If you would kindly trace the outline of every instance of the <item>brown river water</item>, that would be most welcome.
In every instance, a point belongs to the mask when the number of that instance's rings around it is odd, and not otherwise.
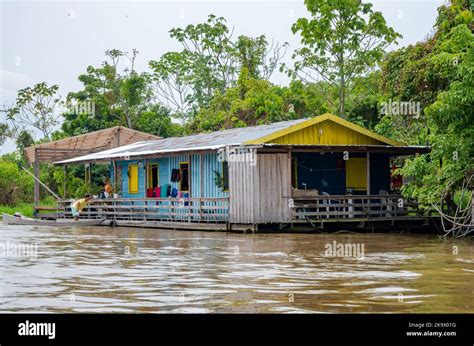
[[[108,227],[66,228],[23,226],[5,226],[0,224],[0,312],[102,312],[201,313],[213,312],[228,313],[240,312],[253,313],[337,313],[360,312],[391,313],[474,312],[474,241],[443,240],[431,235],[381,234],[243,234]],[[340,249],[340,244],[353,244],[358,251],[328,253],[328,249]]]

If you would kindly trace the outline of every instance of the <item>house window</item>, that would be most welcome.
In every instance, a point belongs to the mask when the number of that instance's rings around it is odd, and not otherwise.
[[[148,189],[153,188],[155,188],[159,186],[159,168],[158,164],[148,164],[147,167],[147,187]]]
[[[129,165],[128,166],[128,190],[129,194],[138,193],[139,188],[138,179],[138,164],[131,164]]]
[[[223,181],[222,182],[223,186],[223,191],[228,191],[229,189],[229,166],[227,161],[223,161],[222,164],[222,177]]]
[[[179,163],[180,177],[181,177],[180,184],[180,191],[185,192],[189,192],[189,162],[181,162]]]

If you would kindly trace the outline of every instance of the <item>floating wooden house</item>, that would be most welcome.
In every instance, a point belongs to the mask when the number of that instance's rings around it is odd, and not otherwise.
[[[62,165],[81,164],[108,164],[117,198],[94,201],[85,217],[111,217],[120,225],[135,225],[158,227],[226,230],[297,227],[325,227],[332,223],[346,222],[357,225],[364,225],[373,221],[393,222],[426,220],[417,214],[416,204],[403,199],[391,182],[391,157],[429,153],[429,147],[411,146],[386,138],[334,115],[326,114],[314,118],[286,121],[252,127],[231,129],[182,137],[143,141],[57,162]],[[66,200],[63,215],[68,217]]]
[[[154,140],[162,138],[150,134],[120,126],[115,126],[109,128],[91,132],[58,140],[32,146],[25,148],[24,153],[25,157],[29,164],[33,166],[34,172],[34,202],[35,214],[39,217],[43,216],[47,217],[56,216],[50,211],[56,211],[55,207],[42,207],[39,205],[40,199],[40,163],[49,163],[76,157],[79,155],[84,155],[145,140]],[[91,177],[90,168],[86,172],[89,182]],[[64,182],[64,195],[66,191],[66,182]]]

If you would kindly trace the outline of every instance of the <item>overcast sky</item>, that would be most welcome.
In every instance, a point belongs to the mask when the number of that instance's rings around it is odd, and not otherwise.
[[[168,31],[172,28],[205,21],[209,13],[226,18],[229,26],[234,26],[234,36],[242,34],[253,36],[264,34],[271,40],[290,43],[290,50],[285,60],[289,60],[292,50],[299,46],[299,38],[291,34],[290,27],[297,18],[308,15],[303,0],[259,1],[242,0],[238,1],[188,1],[105,1],[97,2],[0,0],[0,104],[14,100],[17,90],[43,81],[60,86],[60,94],[65,97],[68,92],[79,90],[82,84],[76,79],[89,65],[98,66],[104,59],[105,49],[116,49],[131,51],[134,47],[140,52],[136,64],[138,71],[146,70],[148,61],[158,59],[164,52],[181,49],[179,45],[169,37]],[[399,46],[405,46],[424,39],[432,30],[437,14],[437,8],[445,2],[441,0],[417,0],[393,1],[379,0],[373,2],[375,10],[381,11],[390,26],[403,35],[403,39],[399,41]],[[274,83],[287,84],[288,78],[277,72],[272,78]],[[14,150],[14,145],[9,142],[0,149],[0,154]]]

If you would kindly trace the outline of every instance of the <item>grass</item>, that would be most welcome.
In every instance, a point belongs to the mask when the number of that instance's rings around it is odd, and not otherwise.
[[[1,213],[14,214],[15,212],[19,212],[23,215],[25,216],[32,217],[34,212],[34,206],[33,202],[21,202],[14,205],[1,205],[0,203],[0,215],[1,217]],[[41,206],[55,206],[56,204],[55,200],[52,198],[46,197],[48,198],[43,199],[39,204]]]
[[[0,205],[0,213],[14,214],[15,212],[19,212],[24,215],[30,217],[32,217],[34,212],[33,203],[17,203],[19,204],[13,206],[7,205]]]

